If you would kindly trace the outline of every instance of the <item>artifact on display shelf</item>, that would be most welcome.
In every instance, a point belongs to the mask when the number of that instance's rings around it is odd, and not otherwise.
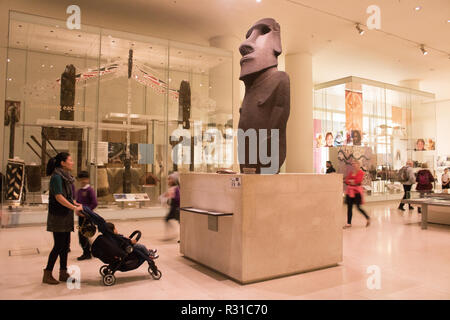
[[[41,165],[31,164],[25,166],[27,192],[40,192],[41,190],[41,173],[40,175]]]
[[[180,85],[179,96],[179,108],[178,121],[183,124],[183,129],[189,129],[190,127],[191,105],[191,92],[190,85],[188,81],[183,80]]]
[[[66,66],[65,71],[62,73],[61,78],[60,106],[61,107],[60,114],[60,120],[66,120],[73,121],[74,119],[75,90],[76,76],[76,71],[75,66],[71,64]]]
[[[191,105],[191,93],[190,82],[183,80],[180,85],[178,104],[179,102],[178,117],[178,124],[182,125],[182,129],[190,129]],[[180,160],[184,158],[183,155],[180,158],[180,152],[186,152],[182,146],[188,143],[190,144],[190,171],[194,171],[194,149],[194,143],[199,141],[196,141],[196,137],[191,137],[191,141],[183,141],[185,137],[183,135],[178,138],[173,135],[169,137],[169,143],[172,147],[173,159],[173,171],[178,171],[178,164],[182,162]]]
[[[17,159],[8,159],[7,167],[6,172],[6,201],[12,203],[20,204],[23,199],[23,191],[25,176],[25,163],[23,160]]]
[[[15,132],[15,127],[17,122],[19,122],[20,118],[20,101],[16,101],[6,100],[5,103],[5,114],[4,125],[6,126],[10,125],[9,154],[9,158],[12,159],[14,158],[14,154]]]
[[[98,166],[97,169],[97,196],[100,197],[107,196],[110,192],[110,186],[108,176],[107,168],[104,166]]]
[[[372,148],[363,146],[343,146],[335,148],[329,148],[329,157],[331,162],[335,164],[336,172],[343,174],[345,178],[353,169],[351,162],[354,160],[360,161],[362,169],[365,173],[362,185],[370,186],[373,179],[372,174],[370,174],[376,170],[376,159],[373,155]]]
[[[255,168],[257,173],[278,173],[286,158],[286,127],[290,111],[290,83],[288,74],[277,69],[278,62],[277,60],[282,51],[280,32],[280,26],[273,18],[266,18],[258,21],[250,28],[246,35],[246,40],[240,45],[239,50],[242,56],[240,78],[245,83],[245,94],[241,109],[238,128],[249,134],[256,129],[256,142],[251,143],[246,137],[244,141],[238,141],[238,150],[241,173],[246,168]],[[262,159],[260,149],[265,150],[267,155],[272,155],[268,163]],[[277,157],[276,150],[270,150],[278,147],[278,163],[273,163],[273,158]],[[275,141],[271,142],[273,137]]]
[[[126,147],[125,158],[123,162],[125,169],[123,173],[123,193],[131,193],[131,156],[130,149],[131,145],[130,140],[130,131],[131,130],[127,129],[127,138]],[[128,88],[127,111],[127,125],[131,127],[131,82],[133,62],[133,50],[131,49],[129,50],[128,65]]]
[[[424,139],[421,138],[417,139],[414,151],[430,151],[435,150],[435,144],[434,140],[429,138],[428,139]]]

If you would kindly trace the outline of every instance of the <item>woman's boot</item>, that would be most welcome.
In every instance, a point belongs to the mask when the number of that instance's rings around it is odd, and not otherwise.
[[[48,284],[53,284],[51,285],[59,284],[59,282],[55,279],[54,279],[52,275],[52,271],[46,270],[44,269],[43,281],[41,282]]]
[[[60,272],[59,277],[59,281],[65,282],[70,276],[67,272],[67,270],[65,269],[61,269]]]

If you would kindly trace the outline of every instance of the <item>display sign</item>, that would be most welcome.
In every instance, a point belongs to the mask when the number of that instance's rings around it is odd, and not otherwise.
[[[240,188],[241,186],[241,178],[239,177],[232,177],[231,180],[231,188]]]
[[[43,194],[41,195],[42,203],[44,204],[48,204],[49,202],[49,195],[47,194]]]
[[[126,194],[115,194],[113,195],[116,202],[131,202],[136,201],[134,202],[143,201],[150,201],[150,200],[149,196],[145,193],[139,193],[135,194],[130,193]]]
[[[138,144],[138,164],[153,164],[154,162],[154,145],[152,144]]]

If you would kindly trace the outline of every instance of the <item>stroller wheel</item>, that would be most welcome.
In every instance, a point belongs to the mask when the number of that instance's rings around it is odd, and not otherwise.
[[[111,272],[108,269],[108,265],[103,265],[99,270],[99,272],[101,276],[105,276],[107,274]]]
[[[154,272],[149,266],[148,271],[154,280],[158,280],[160,279],[162,275],[161,271],[157,269]]]
[[[115,284],[116,280],[115,276],[112,274],[108,274],[103,277],[103,284],[106,286],[111,286]]]

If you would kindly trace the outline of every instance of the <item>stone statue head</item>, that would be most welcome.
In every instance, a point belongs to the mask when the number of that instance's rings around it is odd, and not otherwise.
[[[282,50],[281,45],[280,30],[280,26],[273,18],[266,18],[258,21],[249,29],[246,35],[246,40],[242,42],[239,48],[242,58],[240,61],[241,68],[240,79],[242,80],[247,76],[271,67],[278,65],[277,57],[281,54]]]

